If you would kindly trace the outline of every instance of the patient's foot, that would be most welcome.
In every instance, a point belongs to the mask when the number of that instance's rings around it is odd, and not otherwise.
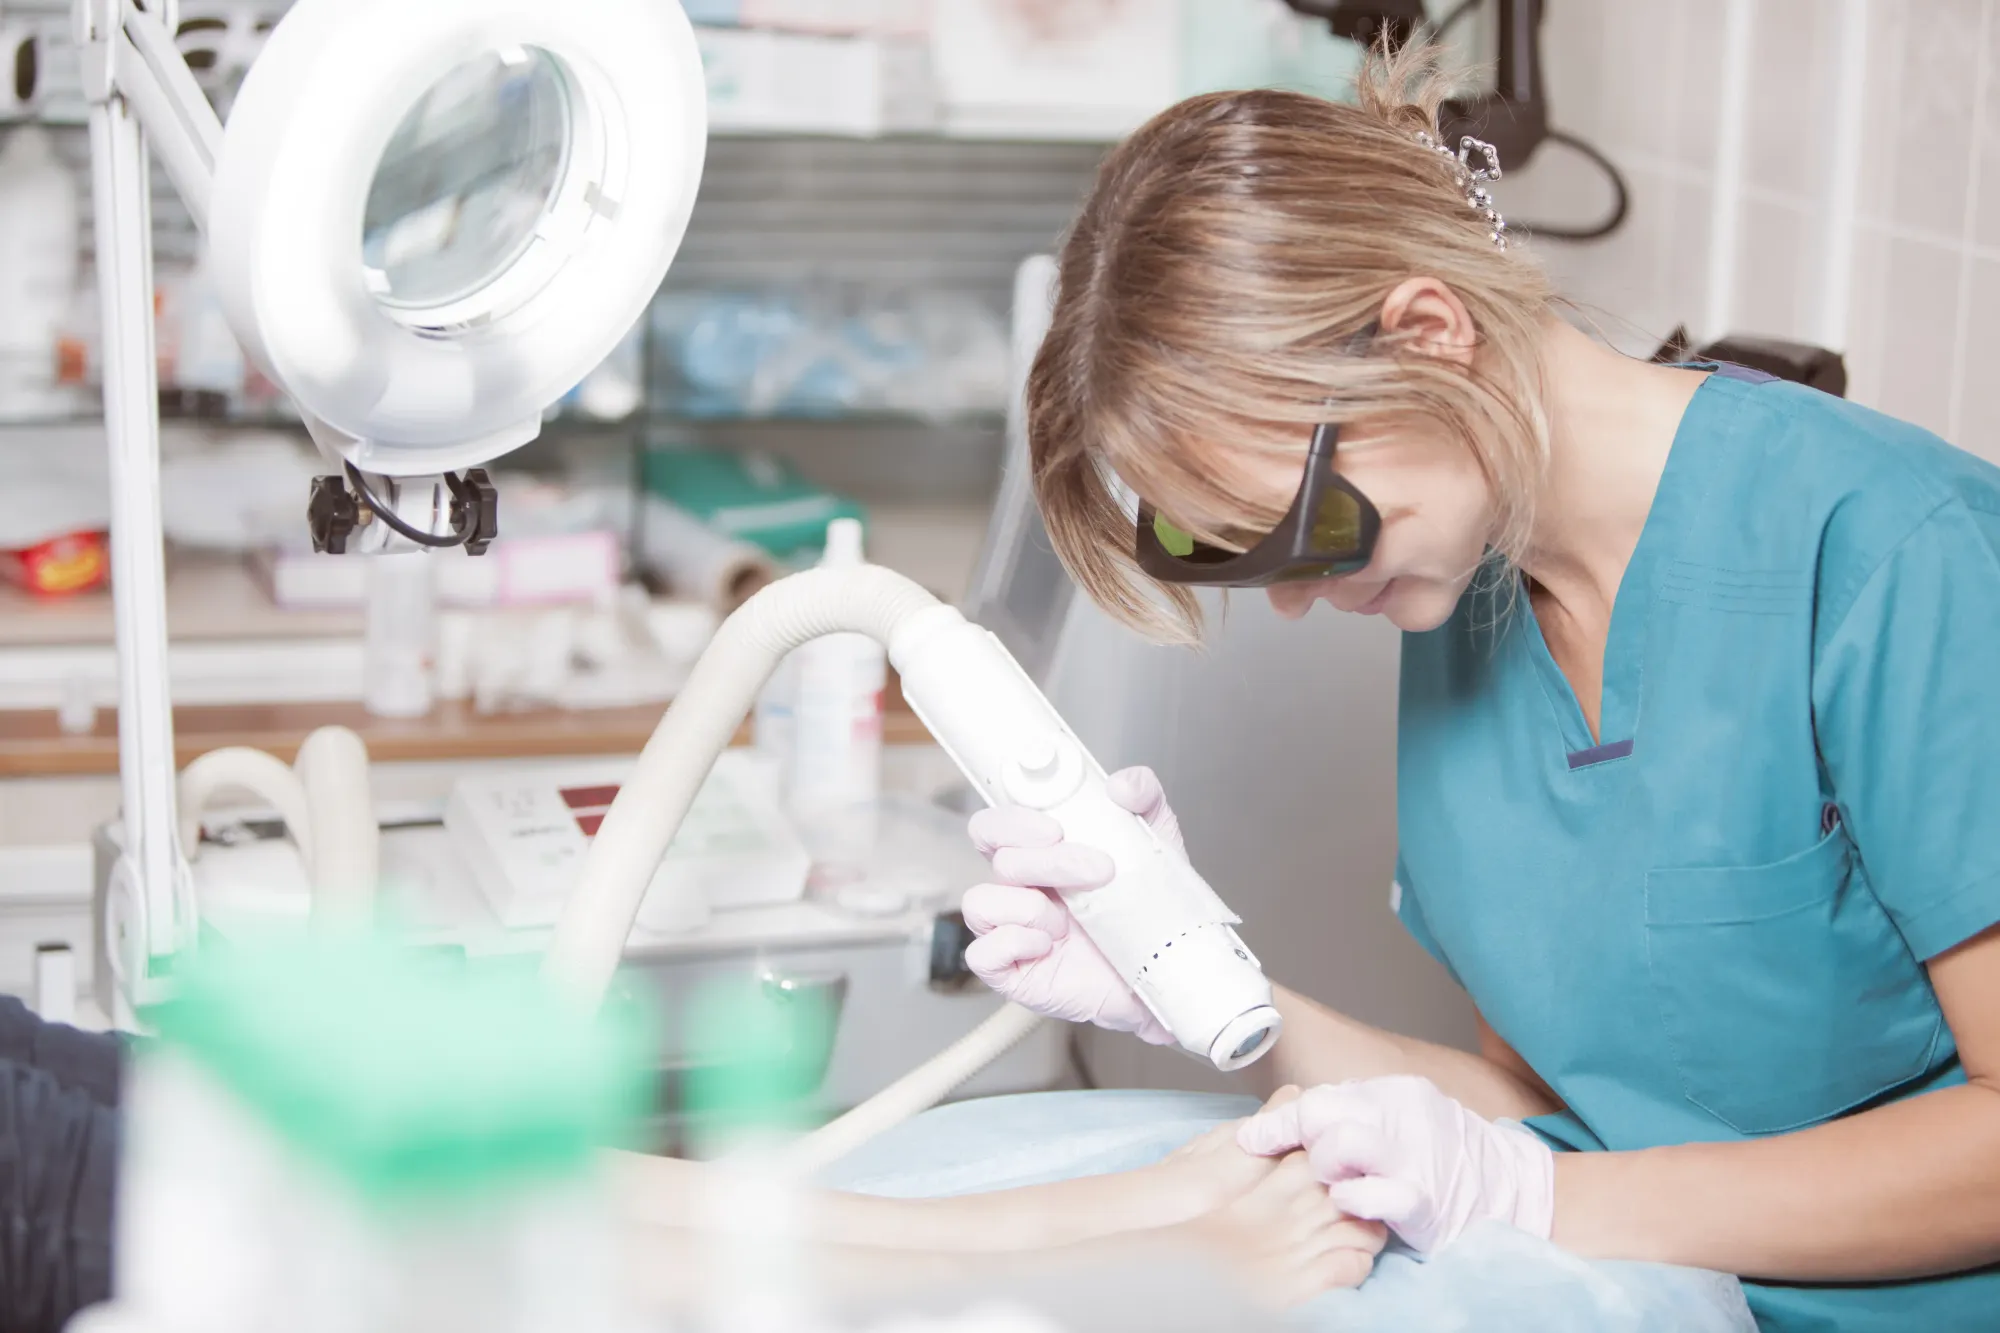
[[[1273,1309],[1287,1309],[1334,1289],[1359,1285],[1368,1276],[1388,1234],[1382,1224],[1350,1219],[1333,1205],[1304,1153],[1295,1153],[1274,1165],[1265,1177],[1240,1196],[1215,1211],[1174,1229],[1241,1278],[1252,1296]]]
[[[1276,1159],[1253,1156],[1239,1147],[1236,1136],[1240,1121],[1231,1121],[1204,1133],[1145,1170],[1158,1193],[1163,1211],[1156,1214],[1158,1225],[1175,1225],[1213,1212],[1239,1198],[1272,1174],[1277,1164]],[[1266,1109],[1294,1100],[1300,1093],[1296,1087],[1283,1088],[1264,1105]]]

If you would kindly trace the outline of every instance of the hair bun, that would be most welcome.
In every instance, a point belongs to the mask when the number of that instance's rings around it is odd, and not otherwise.
[[[1447,62],[1445,48],[1430,40],[1414,39],[1395,48],[1380,40],[1368,50],[1354,79],[1357,104],[1363,111],[1393,129],[1411,136],[1421,133],[1437,135],[1440,107],[1456,92],[1463,79],[1463,71]]]

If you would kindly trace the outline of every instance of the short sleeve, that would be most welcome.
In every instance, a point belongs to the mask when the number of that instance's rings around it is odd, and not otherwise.
[[[1529,1118],[1520,1123],[1556,1152],[1596,1152],[1607,1151],[1606,1146],[1573,1111],[1565,1110]]]
[[[1404,862],[1399,854],[1391,894],[1391,907],[1401,922],[1421,947],[1450,973],[1453,980],[1463,986],[1455,970],[1432,933]]]
[[[1823,628],[1815,656],[1813,699],[1815,731],[1837,803],[1873,890],[1918,958],[1929,959],[2000,922],[2000,504],[1991,513],[1955,498],[1938,508],[1874,567],[1844,610],[1821,603],[1832,624]]]

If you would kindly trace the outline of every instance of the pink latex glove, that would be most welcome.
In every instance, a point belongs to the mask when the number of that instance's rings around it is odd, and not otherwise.
[[[1393,1076],[1314,1087],[1288,1104],[1261,1112],[1240,1126],[1237,1142],[1249,1153],[1274,1157],[1303,1147],[1336,1206],[1352,1216],[1384,1222],[1412,1249],[1428,1255],[1454,1242],[1473,1221],[1498,1220],[1544,1240],[1551,1236],[1554,1206],[1554,1154],[1532,1132],[1482,1119],[1420,1077]]]
[[[1172,1045],[1174,1040],[1077,925],[1058,893],[1102,888],[1115,874],[1110,856],[1091,846],[1065,842],[1060,825],[1047,814],[1018,807],[996,807],[975,813],[968,828],[976,847],[992,864],[998,882],[976,885],[965,893],[961,909],[968,926],[980,937],[965,949],[966,963],[982,981],[1010,1000],[1045,1016],[1134,1033],[1151,1044]],[[1156,776],[1147,768],[1128,768],[1108,777],[1106,790],[1115,802],[1143,817],[1172,848],[1183,850],[1178,825]]]

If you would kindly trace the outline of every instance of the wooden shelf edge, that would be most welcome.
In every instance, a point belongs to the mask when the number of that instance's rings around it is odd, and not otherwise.
[[[665,711],[656,705],[595,710],[549,710],[481,715],[465,703],[442,703],[425,718],[400,720],[371,717],[358,703],[181,707],[175,710],[177,768],[212,750],[237,745],[263,750],[289,763],[307,734],[321,726],[344,725],[359,733],[375,762],[415,762],[638,754]],[[53,710],[0,710],[0,779],[105,776],[119,771],[116,712],[101,712],[91,734],[63,736]],[[886,744],[928,744],[933,738],[895,692],[885,701],[884,740]],[[747,745],[751,733],[746,721],[731,743]]]

